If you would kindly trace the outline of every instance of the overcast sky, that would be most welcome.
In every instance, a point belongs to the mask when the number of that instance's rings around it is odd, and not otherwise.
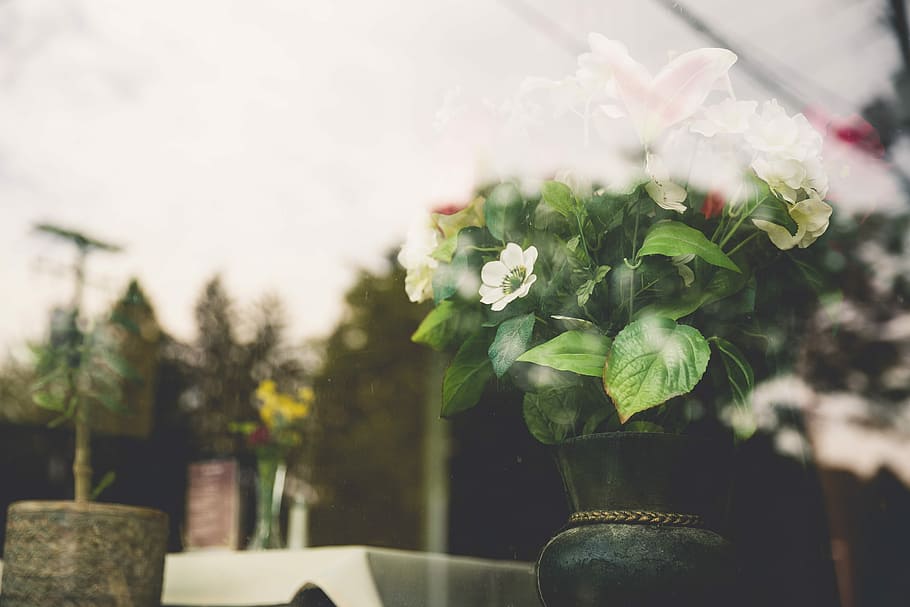
[[[528,74],[557,78],[571,71],[589,30],[626,42],[634,56],[656,68],[673,52],[718,45],[695,31],[662,1],[608,2],[500,0],[301,1],[162,0],[126,3],[115,0],[11,0],[0,4],[0,286],[0,347],[8,351],[43,333],[50,306],[69,299],[69,283],[61,273],[70,251],[29,231],[36,221],[54,221],[124,245],[126,253],[92,259],[90,303],[95,312],[115,298],[133,274],[146,286],[165,329],[181,338],[193,337],[192,306],[205,280],[218,271],[242,304],[271,290],[287,302],[296,337],[324,335],[339,318],[341,297],[359,267],[382,268],[385,252],[399,244],[414,216],[430,206],[466,199],[476,181],[501,170],[503,150],[491,144],[489,121],[461,115],[456,128],[434,130],[434,119],[448,92],[459,90],[458,100],[503,99]],[[749,3],[695,0],[683,4],[736,46],[742,58],[732,75],[740,97],[766,98],[792,92],[782,103],[817,106],[833,114],[848,114],[878,95],[890,96],[890,78],[900,63],[894,37],[884,25],[885,1],[820,0]],[[769,88],[749,63],[781,84]]]

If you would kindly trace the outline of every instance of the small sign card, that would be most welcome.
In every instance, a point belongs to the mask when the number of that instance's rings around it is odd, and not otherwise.
[[[237,461],[232,459],[220,459],[193,463],[188,466],[187,513],[184,543],[187,550],[215,548],[237,549],[239,533],[239,509],[240,505]]]

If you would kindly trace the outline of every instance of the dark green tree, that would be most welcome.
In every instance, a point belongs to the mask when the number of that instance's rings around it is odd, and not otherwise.
[[[324,358],[314,382],[316,393],[313,467],[310,476],[320,499],[313,512],[311,534],[314,544],[364,544],[410,548],[420,548],[423,516],[423,457],[429,378],[431,358],[426,349],[411,342],[409,338],[427,309],[408,303],[404,290],[404,273],[398,269],[383,273],[362,272],[346,296],[344,318],[321,346]]]

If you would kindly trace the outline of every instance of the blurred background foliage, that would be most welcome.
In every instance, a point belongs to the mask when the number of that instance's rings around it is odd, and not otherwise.
[[[156,322],[153,304],[135,280],[110,307],[138,329],[123,337],[122,352],[145,380],[124,390],[131,415],[99,419],[94,440],[96,481],[107,472],[116,471],[116,482],[101,495],[102,500],[158,507],[171,515],[171,550],[182,549],[187,465],[200,459],[237,457],[247,506],[243,532],[251,532],[253,457],[230,424],[258,418],[253,393],[260,380],[271,378],[283,385],[312,384],[317,394],[308,436],[290,458],[289,474],[311,503],[310,540],[313,544],[363,544],[411,549],[433,549],[485,557],[533,560],[538,549],[566,518],[566,507],[548,449],[531,438],[521,421],[519,397],[493,384],[479,407],[450,421],[439,420],[439,381],[447,358],[409,341],[426,308],[408,303],[403,288],[403,273],[390,256],[386,271],[362,272],[345,297],[343,318],[324,339],[295,344],[287,335],[288,314],[277,295],[265,295],[248,308],[238,305],[217,275],[203,286],[195,306],[197,333],[192,341],[177,340]],[[845,470],[821,470],[814,465],[805,410],[782,399],[771,409],[760,412],[755,434],[738,448],[728,533],[736,543],[745,589],[741,605],[835,605],[838,599],[832,550],[850,549],[854,591],[879,602],[859,604],[892,605],[910,590],[897,565],[910,534],[903,512],[910,506],[910,493],[894,472],[885,466],[869,479]],[[795,372],[820,392],[860,391],[874,406],[873,422],[884,430],[900,424],[910,390],[910,332],[897,339],[893,330],[908,318],[908,216],[875,216],[833,226],[822,245],[800,253],[801,266],[775,267],[761,278],[771,285],[768,298],[756,302],[754,319],[760,335],[751,345],[766,363],[756,367],[758,380]],[[9,359],[0,368],[0,509],[17,499],[70,498],[72,436],[66,427],[47,429],[48,414],[31,403],[30,388],[36,373],[28,363]],[[719,428],[722,422],[697,400],[712,398],[709,379],[688,406],[696,431]],[[781,436],[794,431],[803,439],[801,449],[781,449]],[[818,268],[809,281],[793,279],[809,265]]]

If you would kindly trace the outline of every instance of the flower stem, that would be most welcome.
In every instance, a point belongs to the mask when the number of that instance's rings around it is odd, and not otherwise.
[[[732,237],[736,232],[742,223],[764,204],[768,197],[764,197],[753,207],[746,212],[743,213],[738,220],[720,242],[719,245],[722,248]]]
[[[728,256],[731,256],[751,240],[760,235],[760,232],[755,232],[750,235],[734,247],[729,251],[727,253]]]
[[[632,265],[627,263],[630,269],[630,282],[629,305],[629,322],[632,322],[634,314],[635,284],[634,282],[635,276],[635,270],[638,266],[638,246],[637,241],[640,217],[640,214],[636,213],[633,231],[632,246]]]
[[[587,259],[588,259],[589,268],[592,267],[593,263],[591,256],[590,250],[586,241],[580,212],[576,212],[575,215],[576,217],[581,244],[583,245]]]

